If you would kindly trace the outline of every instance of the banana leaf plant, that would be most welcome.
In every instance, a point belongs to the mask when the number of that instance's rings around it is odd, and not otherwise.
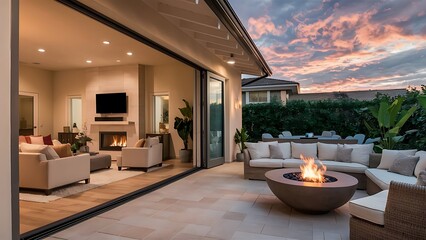
[[[184,108],[179,108],[180,111],[183,117],[183,118],[179,117],[175,117],[174,127],[177,131],[179,136],[183,141],[185,150],[188,150],[188,142],[190,137],[192,140],[193,132],[193,109],[189,104],[187,100],[183,99],[185,106]]]
[[[242,130],[236,129],[236,131],[234,137],[234,141],[238,146],[240,150],[240,152],[244,152],[242,151],[246,148],[245,143],[246,142],[247,142],[249,135],[248,137],[247,131],[243,128],[240,129]]]
[[[381,101],[379,106],[368,107],[374,118],[377,119],[378,129],[375,129],[370,123],[364,122],[367,128],[371,132],[379,132],[381,139],[377,147],[380,149],[394,149],[397,143],[404,141],[405,134],[401,136],[400,134],[400,130],[417,109],[417,105],[412,106],[409,110],[402,110],[402,105],[405,99],[404,97],[399,97],[389,104],[388,100],[384,99]],[[414,130],[411,130],[406,133],[410,133]]]

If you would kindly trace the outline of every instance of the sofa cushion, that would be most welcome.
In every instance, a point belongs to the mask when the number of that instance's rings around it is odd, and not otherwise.
[[[30,136],[31,142],[31,144],[45,145],[44,143],[43,136]]]
[[[274,159],[266,158],[263,158],[259,159],[250,160],[248,164],[252,167],[259,167],[276,168],[282,168],[284,160],[282,159]]]
[[[317,143],[318,147],[318,158],[321,160],[336,160],[337,150],[338,145],[336,144],[327,144],[319,142]]]
[[[384,149],[382,153],[382,155],[380,163],[378,167],[377,168],[383,169],[387,169],[388,170],[392,165],[394,161],[398,156],[398,154],[403,154],[409,156],[414,156],[417,150],[392,150]]]
[[[61,145],[62,144],[59,140],[55,139],[53,139],[52,142],[54,146]]]
[[[393,162],[388,171],[401,174],[407,176],[413,176],[414,172],[414,170],[419,159],[419,157],[417,156],[406,156],[402,154],[399,154],[398,156]]]
[[[285,159],[283,163],[283,167],[288,168],[299,168],[301,164],[305,163],[300,159],[288,158],[290,159]]]
[[[422,186],[426,186],[426,170],[422,170],[419,174],[419,177],[418,175],[416,184]]]
[[[414,173],[415,176],[418,177],[420,172],[423,170],[426,170],[426,151],[418,151],[415,155],[415,156],[419,156],[419,160],[415,168]]]
[[[278,145],[269,145],[270,154],[270,158],[275,159],[282,159],[284,158],[283,153]]]
[[[351,162],[359,163],[364,165],[367,166],[369,165],[369,154],[373,152],[373,150],[374,144],[372,143],[370,144],[344,144],[344,147],[347,148],[352,148],[353,150],[351,154]]]
[[[143,147],[145,144],[145,139],[143,138],[141,139],[140,139],[135,143],[134,147]]]
[[[47,160],[57,159],[61,158],[59,156],[52,147],[44,145],[35,144],[21,143],[21,145],[20,147],[22,152],[33,153],[40,153],[45,155]]]
[[[291,158],[291,146],[290,142],[287,142],[283,143],[278,143],[278,145],[280,148],[283,154],[283,157],[284,159]]]
[[[416,177],[412,176],[405,176],[400,174],[389,172],[385,169],[378,169],[370,168],[364,171],[367,177],[383,190],[389,189],[390,182],[392,181],[405,182],[403,183],[415,184],[417,180]]]
[[[19,144],[22,143],[28,143],[27,140],[28,139],[24,136],[20,135],[19,138]]]
[[[144,145],[142,146],[150,148],[151,147],[156,144],[159,144],[160,143],[158,135],[157,137],[148,137],[146,140]]]
[[[61,158],[68,157],[72,156],[71,146],[68,142],[68,144],[55,145],[51,146],[55,151],[58,155]]]
[[[299,143],[291,142],[291,147],[292,157],[295,158],[300,158],[300,155],[303,155],[305,157],[313,157],[314,159],[318,159],[317,154],[317,144],[315,143],[308,143],[302,144],[304,143]]]
[[[341,144],[337,145],[337,148],[336,161],[341,162],[345,162],[350,163],[351,161],[351,155],[353,151],[353,148],[345,148],[344,145],[339,145]]]
[[[51,134],[50,134],[46,136],[41,137],[43,138],[43,141],[44,145],[53,145],[52,138],[51,139]]]
[[[384,225],[384,214],[387,202],[388,190],[385,190],[373,195],[366,197],[353,200],[349,202],[349,210],[351,215],[370,222],[381,225]]]
[[[245,144],[250,154],[250,158],[253,159],[269,158],[270,156],[269,144],[270,145],[275,145],[278,143],[275,141],[273,142],[264,142],[252,143],[248,142]]]
[[[334,171],[352,173],[364,173],[366,169],[367,171],[367,166],[364,165],[359,163],[338,162],[336,161],[322,161],[323,165],[325,165],[327,169],[327,170]]]

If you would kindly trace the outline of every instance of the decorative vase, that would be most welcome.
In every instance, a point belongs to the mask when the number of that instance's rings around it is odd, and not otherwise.
[[[79,150],[81,153],[88,153],[89,151],[89,146],[85,145],[83,146],[81,146]]]
[[[244,161],[244,153],[240,153],[242,152],[236,154],[236,160],[237,162],[241,162]]]

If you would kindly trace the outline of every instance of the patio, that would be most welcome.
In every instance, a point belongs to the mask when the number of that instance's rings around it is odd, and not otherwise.
[[[234,162],[211,169],[201,171],[167,186],[70,228],[55,234],[47,239],[245,239],[316,239],[349,239],[349,221],[348,204],[326,214],[322,215],[313,215],[303,214],[291,209],[278,200],[269,189],[265,181],[244,180],[242,171],[243,167],[243,162]],[[357,190],[353,198],[359,198],[367,195],[365,191]]]

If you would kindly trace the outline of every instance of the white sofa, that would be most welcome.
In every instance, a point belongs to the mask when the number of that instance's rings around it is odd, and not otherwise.
[[[47,196],[51,193],[52,189],[84,180],[86,184],[90,182],[90,158],[89,154],[83,154],[75,156],[47,160],[46,155],[42,153],[29,153],[19,152],[19,188],[26,188],[44,190]]]
[[[141,168],[146,172],[150,167],[157,166],[162,166],[162,155],[163,143],[156,143],[146,147],[126,147],[122,148],[122,152],[121,161],[120,158],[117,162],[118,170],[120,170],[124,167],[128,167]]]
[[[368,168],[371,153],[373,153],[373,144],[328,144],[319,142],[306,144],[293,142],[289,143],[267,142],[260,142],[258,143],[246,143],[247,149],[245,149],[244,173],[245,179],[266,180],[264,175],[267,171],[279,168],[299,168],[303,161],[298,158],[301,154],[313,157],[321,161],[327,168],[327,170],[342,172],[353,176],[358,179],[358,189],[366,189],[366,181],[365,172]],[[350,156],[351,162],[344,162],[336,161],[337,147],[353,148]],[[275,145],[280,148],[283,154],[282,158],[277,158],[271,153],[269,145]]]

